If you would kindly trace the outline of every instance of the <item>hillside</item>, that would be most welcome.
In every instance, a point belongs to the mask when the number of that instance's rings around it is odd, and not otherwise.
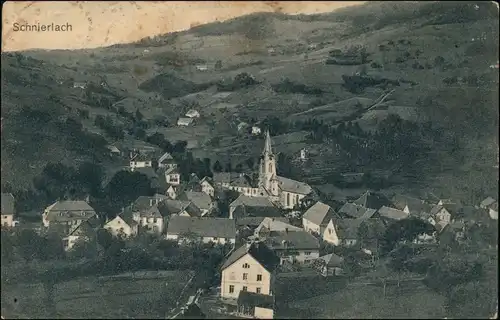
[[[351,121],[367,131],[376,131],[380,123],[391,114],[413,114],[407,119],[431,119],[430,129],[445,133],[432,140],[422,137],[428,151],[419,154],[412,164],[391,162],[391,169],[402,177],[414,176],[405,188],[429,188],[446,196],[468,197],[497,192],[497,180],[482,178],[498,176],[498,169],[494,169],[498,151],[498,70],[488,67],[498,61],[498,9],[492,4],[484,2],[371,2],[358,7],[347,8],[326,14],[292,16],[274,13],[254,14],[226,21],[197,26],[188,31],[145,39],[135,43],[89,50],[30,51],[19,54],[2,53],[2,184],[9,183],[20,188],[28,187],[33,176],[49,161],[99,158],[102,163],[102,144],[116,140],[94,124],[95,115],[107,115],[126,130],[134,125],[127,114],[140,110],[147,133],[162,132],[170,141],[187,140],[196,156],[223,159],[251,156],[261,142],[237,133],[237,122],[263,121],[268,117],[277,117],[284,121],[316,119],[335,125]],[[375,161],[356,165],[343,158],[337,158],[333,147],[326,141],[309,141],[312,165],[302,172],[313,177],[355,165],[360,172],[381,169]],[[75,147],[70,133],[59,124],[68,116],[82,123],[82,131],[102,134],[91,147]],[[202,120],[191,128],[177,128],[174,121],[189,107],[200,108]],[[230,83],[241,73],[253,74],[258,84],[236,86],[222,90],[216,83]],[[358,50],[361,45],[366,55],[361,62],[345,63],[347,52]],[[294,157],[304,141],[292,142],[283,151]],[[369,111],[370,101],[375,101],[390,90],[394,90],[384,103]],[[86,89],[73,88],[73,81],[94,83]],[[364,75],[353,84],[346,84],[346,79],[357,74]],[[196,66],[204,63],[209,70],[199,71]],[[220,140],[217,146],[212,145],[214,139]]]

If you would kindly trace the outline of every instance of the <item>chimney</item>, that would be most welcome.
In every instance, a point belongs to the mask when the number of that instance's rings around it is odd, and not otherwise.
[[[152,206],[153,206],[152,202],[153,204],[153,199],[150,199],[149,201],[149,205]]]
[[[288,228],[285,228],[285,231],[288,235]]]

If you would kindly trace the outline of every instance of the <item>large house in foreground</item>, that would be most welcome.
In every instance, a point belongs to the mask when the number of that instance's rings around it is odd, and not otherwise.
[[[279,264],[279,259],[263,242],[252,242],[244,245],[232,252],[222,267],[221,286],[221,297],[225,299],[237,299],[241,291],[245,291],[268,295],[272,295],[276,276],[276,270]]]
[[[48,227],[52,224],[62,224],[66,225],[73,226],[79,225],[82,221],[85,221],[96,216],[96,212],[87,202],[83,201],[63,200],[65,201],[58,201],[51,205],[47,207],[44,211],[42,215],[42,222],[44,227]]]

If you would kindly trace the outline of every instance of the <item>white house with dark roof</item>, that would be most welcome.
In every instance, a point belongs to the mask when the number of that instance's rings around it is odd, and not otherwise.
[[[304,230],[310,233],[321,235],[323,234],[327,226],[335,213],[333,209],[328,205],[321,202],[317,202],[317,203],[310,207],[304,214],[302,218],[303,226]]]
[[[98,228],[100,227],[98,220],[95,216],[89,220],[83,221],[74,228],[70,228],[65,231],[66,235],[62,238],[64,251],[70,251],[78,242],[82,241],[87,242],[96,237]]]
[[[338,212],[341,217],[354,219],[359,218],[360,218],[365,215],[372,215],[378,210],[372,209],[370,209],[363,206],[348,202],[343,205],[338,211]]]
[[[141,168],[152,167],[153,159],[152,154],[138,153],[131,159],[130,158],[129,165],[131,170],[133,170],[136,168]]]
[[[171,154],[169,152],[165,152],[158,160],[158,167],[161,168],[165,168],[167,169],[177,167],[177,165]]]
[[[178,119],[177,124],[179,126],[189,126],[193,124],[194,122],[194,118],[184,117],[182,117]]]
[[[122,212],[114,218],[110,220],[104,225],[104,229],[108,230],[114,237],[121,236],[128,238],[137,235],[138,231],[138,222],[133,219],[131,212]]]
[[[262,242],[252,242],[244,245],[233,251],[222,266],[221,285],[221,298],[226,299],[237,299],[241,291],[244,291],[267,295],[272,295],[274,288],[276,277],[276,271],[280,261],[276,254]]]
[[[263,239],[267,246],[276,253],[277,256],[280,257],[280,263],[282,264],[286,262],[293,263],[307,263],[319,258],[319,254],[320,244],[318,239],[306,231],[294,231],[286,230],[284,231],[273,231],[268,233]]]
[[[257,227],[254,231],[254,235],[261,238],[264,238],[270,234],[270,232],[274,232],[278,231],[280,232],[284,231],[286,232],[291,231],[289,232],[296,231],[304,231],[300,228],[292,225],[279,219],[270,218],[266,217]]]
[[[14,226],[15,203],[15,199],[13,195],[10,193],[2,193],[1,196],[1,227],[4,228],[10,228]]]
[[[201,190],[205,193],[213,198],[215,197],[215,187],[212,179],[208,177],[204,177],[200,182]]]
[[[189,118],[198,118],[200,117],[200,113],[196,110],[194,109],[190,109],[190,110],[186,112],[185,116]]]
[[[222,218],[200,217],[172,216],[169,221],[167,229],[166,238],[169,240],[181,242],[186,241],[199,241],[204,243],[208,243],[212,242],[218,244],[235,244],[236,238],[236,226],[234,220]]]
[[[394,221],[406,219],[410,216],[407,212],[393,208],[382,206],[378,211],[380,217],[383,218]]]
[[[192,201],[176,200],[168,199],[162,202],[162,209],[166,215],[171,216],[176,216],[197,217],[201,217],[202,213],[201,209],[196,206]]]
[[[95,211],[87,202],[83,201],[63,200],[65,201],[58,201],[51,205],[47,207],[44,211],[42,215],[42,223],[44,227],[48,227],[52,224],[79,225],[83,221],[88,220],[96,215]]]

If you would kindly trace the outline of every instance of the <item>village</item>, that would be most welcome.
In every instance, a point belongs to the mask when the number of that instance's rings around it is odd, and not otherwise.
[[[335,208],[327,204],[313,188],[306,183],[277,175],[277,157],[273,149],[272,138],[268,130],[263,131],[264,141],[256,178],[240,172],[214,172],[212,176],[198,177],[193,173],[187,181],[182,179],[178,164],[168,152],[161,154],[153,148],[138,148],[124,154],[130,165],[122,170],[142,172],[153,171],[164,180],[160,183],[164,192],[149,196],[140,196],[113,218],[104,218],[84,199],[71,199],[58,201],[44,209],[39,223],[25,225],[18,219],[14,208],[16,200],[12,194],[2,193],[1,203],[2,231],[12,233],[29,228],[41,235],[56,231],[60,236],[64,250],[69,253],[83,243],[95,238],[102,229],[112,236],[130,242],[143,234],[173,242],[180,246],[188,246],[197,243],[214,245],[229,248],[217,270],[219,281],[208,289],[192,288],[188,297],[180,294],[185,301],[177,301],[176,308],[167,313],[167,318],[212,317],[216,314],[225,314],[233,317],[269,319],[277,316],[276,303],[279,298],[275,285],[279,277],[299,278],[318,275],[326,280],[348,277],[352,271],[345,265],[353,252],[362,257],[355,263],[365,269],[377,268],[382,251],[391,251],[382,245],[395,247],[400,243],[418,247],[435,246],[441,243],[461,245],[470,241],[470,231],[478,227],[498,224],[498,201],[490,197],[473,206],[465,206],[452,199],[440,199],[431,195],[424,200],[401,194],[397,194],[390,198],[380,193],[368,190],[357,199]],[[221,214],[221,199],[227,200],[228,193],[233,195],[225,214]],[[388,230],[396,230],[392,244],[387,241]],[[116,148],[110,148],[111,152],[121,152]],[[404,280],[398,276],[398,283]]]

